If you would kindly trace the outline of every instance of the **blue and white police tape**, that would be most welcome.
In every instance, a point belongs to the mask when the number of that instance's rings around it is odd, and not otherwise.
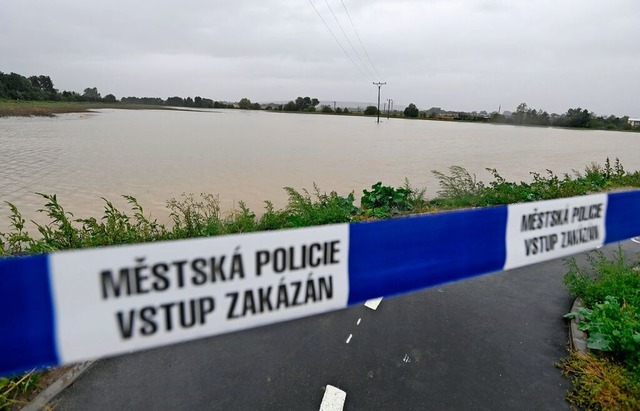
[[[298,229],[62,252],[34,256],[0,259],[0,376],[36,367],[53,366],[196,339],[341,309],[376,297],[396,295],[479,275],[536,263],[592,249],[598,246],[640,235],[640,190],[391,219],[383,221],[333,225]]]

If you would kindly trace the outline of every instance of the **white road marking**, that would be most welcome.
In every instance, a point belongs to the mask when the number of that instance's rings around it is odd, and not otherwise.
[[[329,385],[327,385],[319,411],[342,411],[344,407],[344,403],[346,398],[346,392],[336,387]]]
[[[403,359],[403,362],[408,363],[412,360],[411,359],[406,353]]]
[[[349,343],[352,338],[352,334],[350,334],[346,341],[346,344],[350,344]]]
[[[636,243],[640,244],[640,237],[635,237],[630,240]]]
[[[380,298],[373,299],[366,301],[364,305],[369,308],[373,310],[376,310],[381,302],[383,298],[384,297],[378,297]]]
[[[361,322],[361,318],[359,318],[356,325],[359,325]]]

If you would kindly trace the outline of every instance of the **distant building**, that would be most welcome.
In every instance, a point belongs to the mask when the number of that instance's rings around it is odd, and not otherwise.
[[[632,127],[640,127],[640,119],[635,119],[630,118],[629,117],[628,122]]]

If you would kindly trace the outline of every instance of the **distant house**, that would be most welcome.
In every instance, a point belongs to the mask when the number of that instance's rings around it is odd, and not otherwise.
[[[632,127],[640,127],[640,119],[635,119],[630,118],[629,117],[628,122]]]

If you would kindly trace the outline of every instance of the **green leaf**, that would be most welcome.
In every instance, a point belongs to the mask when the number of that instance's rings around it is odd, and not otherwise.
[[[604,351],[610,351],[610,342],[604,334],[600,333],[594,333],[589,336],[587,347],[593,349]]]

